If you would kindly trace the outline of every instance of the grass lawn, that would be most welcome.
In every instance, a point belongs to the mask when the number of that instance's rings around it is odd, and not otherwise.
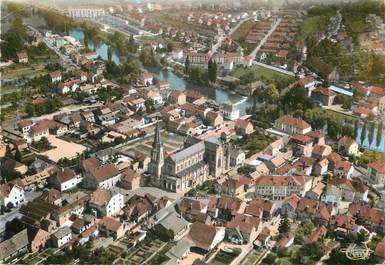
[[[214,258],[209,264],[210,265],[227,265],[231,263],[240,253],[240,250],[238,249],[233,249],[233,252],[231,253],[220,250],[216,256]]]
[[[254,132],[256,133],[249,135],[242,138],[238,139],[236,143],[244,150],[246,151],[246,156],[249,156],[261,151],[262,151],[271,143],[276,140],[276,138],[268,135],[260,134],[258,132]]]
[[[318,32],[322,32],[325,30],[328,23],[329,19],[327,16],[319,15],[321,16],[317,16],[306,18],[303,23],[302,26],[300,33],[301,38],[304,39]]]
[[[250,69],[247,69],[240,67],[235,68],[232,73],[233,76],[240,78],[245,75],[251,72],[253,73],[255,78],[260,79],[265,79],[272,80],[276,78],[289,79],[293,81],[294,81],[294,77],[275,71],[261,66],[256,66]]]
[[[17,86],[11,85],[5,85],[1,87],[1,95],[2,95],[15,92],[20,90],[22,88]]]
[[[4,69],[4,71],[2,73],[2,79],[11,79],[20,76],[24,76],[34,74],[41,74],[46,71],[43,71],[45,70],[37,71],[33,70],[29,65],[17,65],[15,68],[14,66]]]
[[[247,255],[243,261],[242,261],[241,265],[253,265],[259,256],[259,255],[255,249],[252,249]]]
[[[215,180],[208,180],[203,183],[203,184],[192,189],[185,194],[185,196],[192,197],[199,197],[206,196],[209,194],[214,194],[216,193],[215,188],[217,181]]]
[[[232,35],[233,38],[238,40],[240,39],[244,39],[252,29],[253,29],[256,24],[257,23],[253,20],[248,20],[244,22],[243,22]]]

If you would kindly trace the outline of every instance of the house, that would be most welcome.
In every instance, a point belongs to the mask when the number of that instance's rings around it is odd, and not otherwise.
[[[140,187],[140,183],[141,179],[140,173],[132,169],[127,169],[121,173],[120,186],[125,189],[132,190],[136,189]]]
[[[307,244],[312,244],[318,242],[319,242],[320,239],[326,236],[327,230],[327,228],[323,226],[321,226],[312,231],[312,232],[307,239]]]
[[[318,225],[324,225],[326,226],[328,224],[334,210],[333,206],[329,204],[308,198],[301,198],[298,203],[296,211],[296,215],[299,220],[310,219],[315,223]]]
[[[49,127],[45,124],[37,124],[33,126],[30,133],[32,140],[36,142],[41,140],[41,138],[46,137],[46,139],[49,135]]]
[[[129,108],[133,110],[133,111],[137,111],[141,109],[145,109],[145,99],[144,99],[140,97],[130,96],[126,96],[128,97],[124,97],[123,102],[125,102]]]
[[[186,235],[186,234],[190,227],[190,223],[184,219],[181,215],[175,211],[175,207],[169,206],[171,207],[167,207],[163,208],[154,214],[150,219],[148,223],[149,223],[150,227],[152,227],[156,225],[160,225],[161,226],[165,229],[169,231],[173,231],[174,236],[173,240],[177,241]]]
[[[106,164],[104,165],[100,165],[92,168],[84,174],[83,185],[87,188],[94,189],[101,188],[108,189],[114,187],[120,179],[121,174],[114,164]]]
[[[29,243],[28,238],[28,234],[27,229],[25,229],[10,238],[1,242],[0,245],[0,263],[5,264],[6,264],[13,259],[24,254],[28,252],[28,247]]]
[[[61,82],[62,78],[62,76],[61,71],[57,70],[56,71],[50,72],[49,75],[51,79],[52,84],[53,83],[56,83]]]
[[[159,80],[157,86],[159,89],[160,90],[165,90],[170,88],[170,82],[167,80]]]
[[[70,228],[66,226],[60,228],[58,228],[60,229],[51,236],[52,243],[54,247],[60,248],[70,241],[72,238],[72,232]]]
[[[225,237],[225,229],[221,228],[216,229],[216,227],[199,222],[194,222],[191,226],[190,230],[188,234],[188,239],[192,242],[194,246],[202,251],[207,252],[211,250],[215,247],[221,242],[222,242]]]
[[[232,147],[230,151],[230,166],[233,167],[239,166],[244,164],[246,158],[246,154],[245,153],[241,148],[237,147]]]
[[[24,134],[22,135],[25,135],[29,133],[33,125],[33,122],[30,120],[24,119],[26,120],[23,120],[19,121],[17,125],[18,125],[19,130]]]
[[[38,228],[34,228],[30,227],[32,228],[28,228],[28,234],[30,245],[30,249],[31,253],[35,253],[41,250],[45,247],[47,243],[50,238],[50,233],[42,229]]]
[[[102,234],[108,237],[112,236],[115,240],[123,237],[126,231],[125,229],[125,225],[119,222],[121,221],[114,219],[114,218],[105,216],[99,223],[99,229]]]
[[[317,161],[313,167],[313,174],[318,176],[327,174],[328,170],[329,162],[329,160],[325,157],[318,160]]]
[[[248,190],[251,181],[247,176],[246,178],[245,176],[238,179],[228,179],[223,183],[221,187],[223,194],[229,195],[232,196],[237,196],[244,193]]]
[[[338,144],[338,151],[345,155],[352,156],[358,156],[359,154],[359,147],[355,140],[352,138],[347,136],[343,136],[343,137],[339,139]]]
[[[365,203],[351,203],[349,206],[349,211],[350,215],[360,220],[360,224],[369,229],[372,230],[382,233],[385,231],[384,221],[385,219],[385,212],[381,209],[375,208],[371,208]]]
[[[235,122],[235,132],[239,135],[243,136],[248,135],[254,132],[254,129],[252,124],[249,120],[245,119],[237,119]]]
[[[70,92],[76,92],[79,87],[79,84],[82,82],[78,79],[74,80],[70,80],[66,82],[62,82],[58,84],[57,89],[60,94],[66,94]]]
[[[223,124],[223,118],[221,114],[219,112],[209,111],[206,115],[206,121],[208,122],[209,126],[211,126],[216,127],[214,128],[221,127]]]
[[[86,214],[81,217],[77,216],[71,216],[74,218],[70,219],[73,221],[71,227],[72,231],[76,234],[80,234],[89,229],[95,224],[95,219],[96,217],[94,215]]]
[[[3,167],[8,170],[15,171],[22,175],[23,175],[27,172],[28,168],[27,166],[20,162],[13,159],[7,158],[6,159],[3,163]]]
[[[178,61],[182,60],[184,56],[183,49],[179,48],[177,48],[171,51],[171,58],[174,60]]]
[[[25,200],[24,189],[20,186],[16,184],[10,183],[5,183],[0,185],[0,207],[3,206],[8,207],[9,205],[13,207],[17,207],[26,201]]]
[[[383,239],[379,242],[378,242],[374,252],[375,255],[383,260],[384,258],[385,260],[385,239]]]
[[[129,220],[137,223],[139,222],[148,216],[152,213],[154,209],[154,205],[149,195],[142,196],[136,195],[135,195],[129,199],[127,203],[128,205],[123,209],[128,219]]]
[[[354,171],[354,167],[353,164],[347,161],[342,161],[338,162],[333,171],[334,175],[336,176],[345,178],[350,179],[352,176]]]
[[[312,129],[310,124],[309,124],[305,121],[299,118],[295,118],[286,114],[275,121],[275,128],[289,134],[305,134],[311,131]]]
[[[376,162],[375,162],[368,164],[368,175],[371,179],[373,181],[376,183],[384,183],[385,181],[385,161],[382,162],[378,161]]]
[[[301,156],[310,157],[312,153],[313,149],[313,140],[310,136],[296,133],[291,136],[289,142],[289,146],[291,146],[293,153],[294,156]]]
[[[159,92],[160,91],[154,90],[150,90],[152,89],[146,90],[148,89],[144,89],[140,91],[139,90],[139,95],[141,96],[146,100],[154,104],[155,105],[161,105],[165,102],[163,102],[163,98]]]
[[[277,247],[281,249],[287,248],[287,247],[291,246],[294,242],[294,235],[290,233],[286,233],[288,234],[283,235],[281,239],[277,242]]]
[[[316,81],[313,76],[305,76],[301,78],[296,82],[299,86],[300,86],[305,88],[308,92],[308,97],[310,97],[312,93],[313,90],[315,89]]]
[[[261,176],[255,180],[255,196],[258,197],[267,198],[275,200],[283,200],[287,197],[293,194],[300,196],[304,196],[307,191],[311,189],[312,178],[305,176],[289,176],[269,175]]]
[[[312,155],[313,158],[318,159],[318,160],[324,158],[322,157],[326,157],[332,153],[332,147],[328,145],[320,145],[318,144],[313,146]]]
[[[238,244],[247,244],[255,239],[260,229],[261,220],[259,218],[243,214],[236,214],[236,216],[230,221],[226,223],[226,237],[231,243]]]
[[[256,217],[262,219],[266,221],[273,217],[274,214],[277,209],[277,204],[272,201],[266,199],[258,198],[253,198],[247,205],[245,209],[244,210],[244,214],[245,214]]]
[[[177,241],[176,245],[175,245],[169,250],[164,254],[170,259],[164,264],[166,265],[171,265],[178,264],[189,255],[190,251],[190,249],[193,244],[187,237],[183,237],[181,240]]]
[[[368,200],[368,194],[369,188],[364,184],[360,182],[356,181],[349,180],[349,179],[342,178],[340,179],[335,179],[331,180],[328,184],[328,188],[331,186],[335,186],[341,193],[341,201],[357,202],[362,201],[367,202]]]
[[[49,183],[59,191],[63,191],[75,188],[82,180],[82,178],[80,174],[76,174],[73,170],[67,167],[65,168],[59,169],[55,172],[53,176],[51,176],[48,180]]]
[[[28,54],[24,51],[20,51],[22,52],[17,52],[16,55],[18,63],[28,63]]]
[[[312,91],[311,96],[314,100],[325,106],[329,106],[333,105],[333,102],[337,94],[333,91],[327,88],[323,87],[317,87]]]
[[[286,214],[289,218],[293,219],[295,216],[297,207],[300,200],[300,198],[298,195],[294,194],[292,194],[292,195],[286,198],[285,199],[282,203],[282,205],[280,209],[281,214]]]
[[[174,104],[181,105],[186,104],[186,94],[184,92],[175,90],[168,95],[168,101],[170,104]]]
[[[279,139],[269,144],[268,148],[269,152],[273,157],[277,155],[281,150],[284,146],[283,138],[279,138]]]
[[[352,232],[354,228],[356,225],[356,218],[353,217],[353,216],[345,214],[338,214],[333,216],[332,215],[331,221],[330,219],[329,226],[330,228],[343,233],[346,234]]]
[[[208,203],[207,209],[207,213],[211,215],[211,216],[215,218],[220,217],[235,216],[235,215],[239,210],[241,206],[241,200],[238,198],[225,195],[220,196],[222,197],[211,196]]]
[[[123,195],[117,192],[101,188],[99,188],[91,194],[89,203],[89,207],[94,210],[96,211],[97,216],[110,216],[115,215],[120,212],[124,205]]]
[[[149,72],[144,72],[141,77],[141,79],[142,83],[146,86],[152,85],[153,83],[153,75]]]
[[[379,99],[378,104],[378,109],[381,114],[385,115],[385,96],[383,96]]]
[[[240,115],[240,111],[238,107],[236,105],[229,102],[225,103],[222,106],[223,117],[228,120],[235,120],[239,119]]]

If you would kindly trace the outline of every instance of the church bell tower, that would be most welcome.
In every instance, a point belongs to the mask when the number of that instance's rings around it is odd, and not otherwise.
[[[149,167],[149,171],[151,175],[151,180],[152,184],[156,186],[161,186],[160,181],[162,168],[164,164],[164,148],[163,143],[161,138],[160,123],[158,122],[156,126],[153,144],[152,146],[151,157],[151,161]]]

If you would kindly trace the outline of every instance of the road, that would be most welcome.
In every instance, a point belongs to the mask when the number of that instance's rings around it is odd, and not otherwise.
[[[17,217],[21,217],[21,215],[19,212],[19,208],[14,208],[11,212],[7,213],[3,214],[5,215],[0,216],[0,233],[2,233],[5,229],[5,225],[7,222],[12,220]],[[25,200],[24,204],[32,200],[41,195],[41,192],[25,192]]]
[[[60,57],[64,62],[73,66],[79,69],[80,67],[71,60],[68,56],[63,54],[60,50],[52,45],[47,38],[42,35],[40,31],[30,25],[26,24],[25,24],[29,29],[33,31],[42,38],[43,42]]]
[[[242,24],[246,21],[252,19],[250,18],[246,18],[238,22],[236,26],[231,29],[230,30],[228,34],[225,35],[227,36],[220,36],[216,44],[213,45],[211,49],[211,54],[214,54],[217,50],[222,44],[223,40],[227,37],[230,37],[239,27]]]
[[[282,19],[280,18],[278,18],[278,19],[269,31],[260,42],[256,48],[251,52],[250,57],[251,55],[253,60],[254,60],[256,55],[260,49],[264,44],[272,33],[276,30],[277,27],[280,23]]]
[[[53,119],[53,116],[56,115],[64,113],[70,113],[68,112],[78,111],[83,109],[94,108],[102,106],[102,104],[100,103],[96,103],[92,105],[72,105],[61,108],[60,110],[53,113],[47,114],[42,116],[36,117],[31,118],[32,121],[35,122],[45,119]]]

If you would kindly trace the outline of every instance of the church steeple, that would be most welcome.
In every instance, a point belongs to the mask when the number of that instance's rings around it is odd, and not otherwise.
[[[161,176],[161,172],[164,162],[164,148],[163,143],[161,137],[161,132],[160,123],[159,121],[156,125],[154,139],[152,147],[151,156],[150,168],[149,169],[152,179],[153,184],[159,185],[160,178]]]

